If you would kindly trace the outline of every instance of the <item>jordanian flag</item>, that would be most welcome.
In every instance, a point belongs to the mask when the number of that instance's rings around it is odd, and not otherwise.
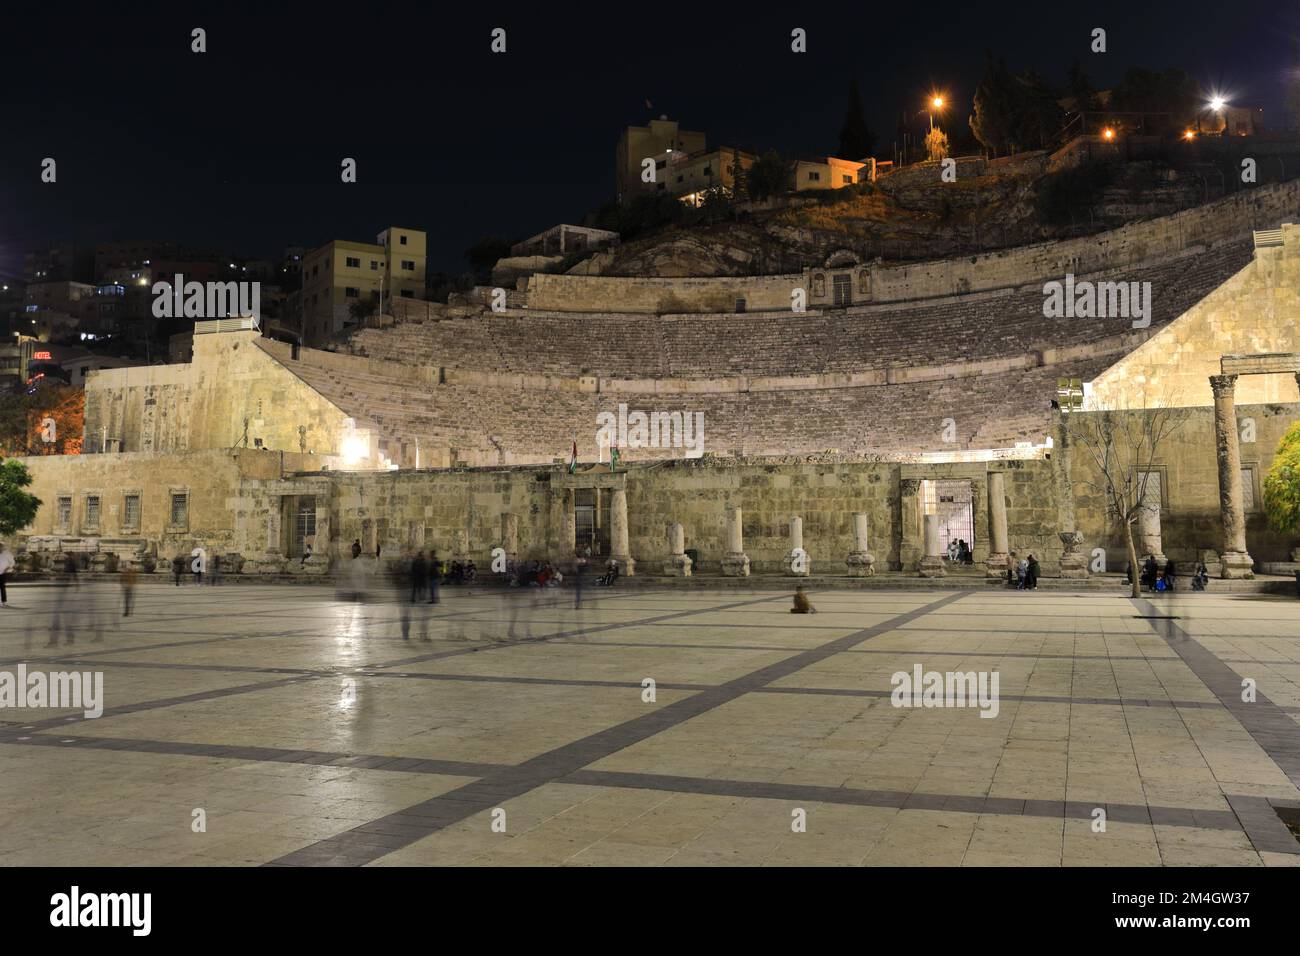
[[[616,471],[619,461],[619,454],[617,446],[611,446],[610,468],[611,472]]]
[[[576,470],[578,463],[578,451],[576,442],[576,438],[572,444],[571,458],[568,470],[570,474],[573,474]]]

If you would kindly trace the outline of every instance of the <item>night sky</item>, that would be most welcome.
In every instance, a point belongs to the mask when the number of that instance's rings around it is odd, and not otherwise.
[[[487,233],[519,238],[562,221],[573,222],[613,196],[613,154],[620,128],[664,114],[708,135],[708,142],[815,156],[835,152],[851,76],[860,84],[879,156],[889,157],[900,110],[920,111],[931,88],[943,90],[955,104],[944,124],[964,123],[989,49],[1014,69],[1034,68],[1056,83],[1077,57],[1098,88],[1110,86],[1131,66],[1186,68],[1205,88],[1225,90],[1234,104],[1264,106],[1268,123],[1276,127],[1300,13],[1257,4],[1128,3],[909,3],[768,8],[747,4],[530,4],[520,13],[501,3],[137,4],[9,4],[0,16],[0,275],[21,274],[21,251],[30,241],[156,238],[276,260],[286,245],[312,246],[335,237],[368,240],[389,223],[429,231],[429,270],[464,271],[463,250]],[[58,161],[58,184],[39,183],[40,161],[48,155]],[[190,30],[199,25],[208,31],[208,53],[190,53]],[[359,183],[340,183],[342,157],[357,158]],[[1109,52],[1089,53],[1090,30],[1108,30]],[[490,30],[508,30],[508,53],[489,53]],[[790,30],[808,30],[809,53],[790,53]]]

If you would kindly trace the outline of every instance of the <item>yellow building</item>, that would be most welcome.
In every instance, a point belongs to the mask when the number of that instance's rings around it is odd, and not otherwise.
[[[620,136],[616,149],[616,185],[618,202],[626,201],[643,192],[655,191],[657,184],[644,182],[642,178],[643,160],[654,157],[657,162],[670,152],[686,154],[698,153],[706,148],[706,137],[704,133],[681,130],[676,122],[662,116],[645,127],[627,127]]]
[[[656,158],[656,188],[677,196],[684,202],[694,206],[700,205],[710,190],[717,189],[730,196],[734,189],[737,162],[742,172],[749,169],[757,159],[752,154],[732,148],[722,148],[690,154],[674,152]]]
[[[869,177],[862,171],[867,167],[867,163],[840,159],[832,156],[819,161],[799,160],[794,163],[794,191],[801,191],[821,189],[836,189],[855,184]]]
[[[372,302],[389,312],[388,302],[394,297],[424,299],[427,241],[425,232],[391,226],[379,234],[375,243],[334,240],[310,251],[303,259],[301,301],[303,343],[309,345],[319,344],[357,323],[350,308],[357,302]]]

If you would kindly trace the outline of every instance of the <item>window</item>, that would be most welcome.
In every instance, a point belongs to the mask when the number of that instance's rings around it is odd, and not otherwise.
[[[403,245],[407,245],[407,235],[399,235],[399,244]]]
[[[72,504],[72,500],[71,496],[60,496],[58,499],[58,526],[65,529],[69,526],[71,517]]]
[[[677,180],[678,184],[684,181],[684,176],[682,175],[678,175]]]
[[[359,289],[352,287],[345,287],[345,296],[349,298],[359,298]]]
[[[852,175],[844,174],[842,178],[844,184],[853,184],[853,179]]]
[[[373,272],[378,270],[378,260],[370,260],[370,268]]]
[[[171,497],[170,523],[175,526],[188,526],[188,494],[184,492],[172,492]]]
[[[820,171],[809,171],[808,176],[809,181],[820,181]]]
[[[1241,472],[1242,498],[1242,507],[1244,512],[1251,512],[1255,510],[1254,467],[1242,467]]]
[[[401,269],[405,271],[415,271],[415,262],[411,260],[401,260]]]
[[[345,261],[348,268],[360,268],[361,262],[360,257],[346,257]]]
[[[139,528],[140,524],[141,503],[139,494],[128,494],[124,496],[124,507],[123,528]]]
[[[88,527],[98,527],[100,520],[100,497],[97,495],[88,495],[85,500],[85,522]]]
[[[833,288],[833,298],[835,306],[848,306],[851,302],[851,276],[847,274],[837,274],[832,276]]]
[[[1163,509],[1162,476],[1160,471],[1139,471],[1139,492],[1143,505],[1158,513]]]

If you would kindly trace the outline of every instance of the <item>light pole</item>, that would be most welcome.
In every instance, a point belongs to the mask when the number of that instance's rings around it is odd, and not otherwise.
[[[930,128],[932,132],[935,129],[933,116],[935,111],[941,111],[945,104],[944,96],[938,95],[931,96],[928,113],[929,111]]]

